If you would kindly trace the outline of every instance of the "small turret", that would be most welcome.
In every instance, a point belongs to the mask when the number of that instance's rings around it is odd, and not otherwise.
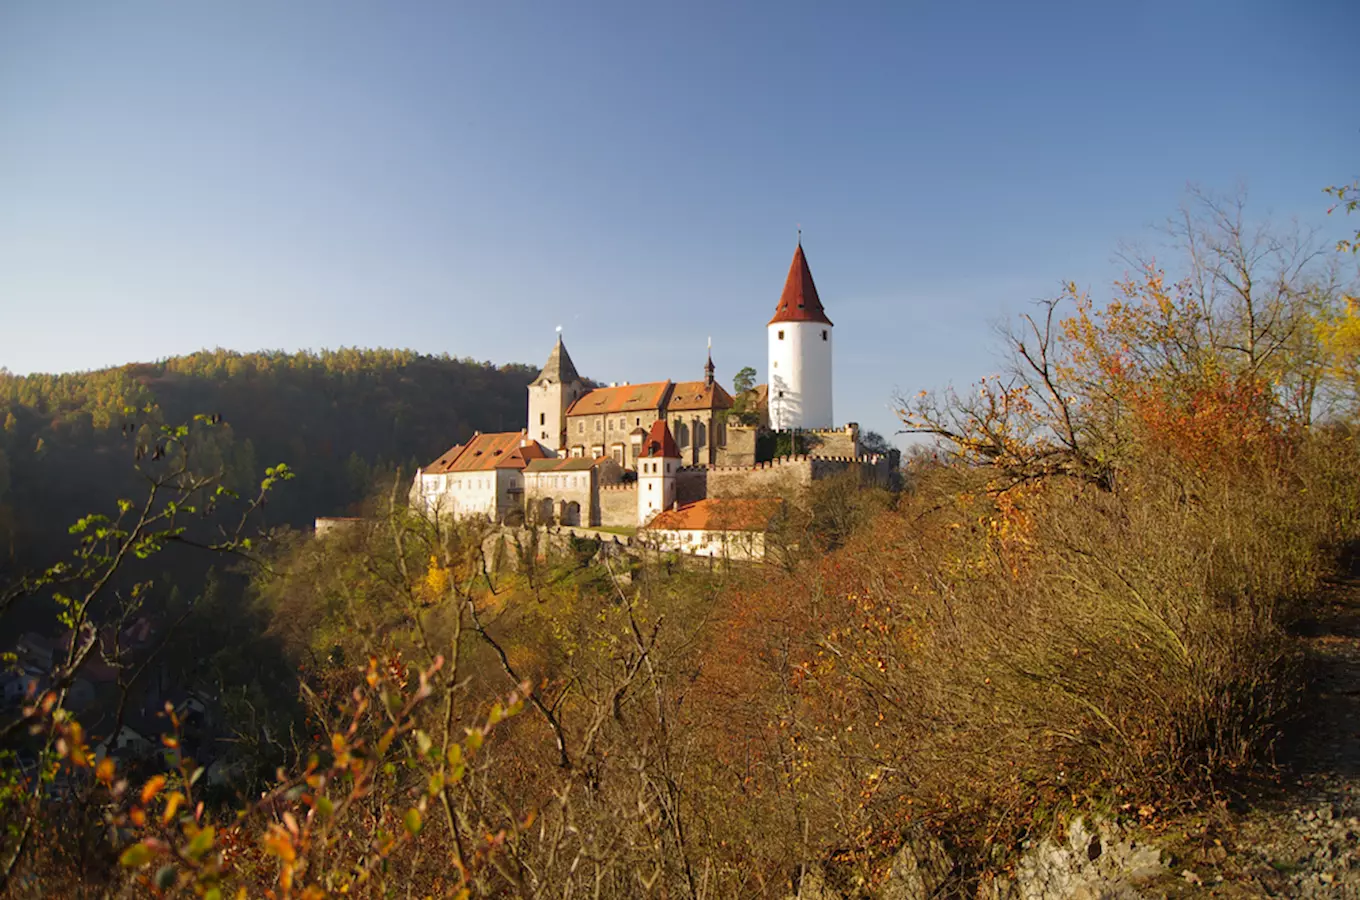
[[[643,446],[643,451],[638,460],[638,525],[646,525],[656,514],[674,506],[676,499],[676,479],[681,463],[681,454],[664,419],[660,419],[653,424]]]

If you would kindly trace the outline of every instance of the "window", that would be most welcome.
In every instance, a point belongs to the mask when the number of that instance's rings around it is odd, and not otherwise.
[[[778,333],[778,340],[784,340],[785,334],[783,330],[779,330]]]
[[[548,435],[546,431],[542,432],[541,433],[541,438],[542,440],[546,440],[548,439]]]
[[[823,341],[828,341],[828,332],[825,328],[821,332],[821,336]]]
[[[540,413],[540,427],[546,424],[546,413]],[[825,332],[823,332],[823,333],[825,337]]]
[[[585,425],[584,421],[578,421],[578,434],[583,434],[585,430]]]
[[[595,430],[598,432],[602,430],[603,422],[602,418],[595,420]]]
[[[640,426],[640,417],[635,417],[635,426]]]
[[[619,427],[621,430],[626,428],[626,417],[621,417],[619,423]]]

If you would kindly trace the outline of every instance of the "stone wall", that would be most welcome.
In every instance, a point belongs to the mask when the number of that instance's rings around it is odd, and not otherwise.
[[[719,448],[716,454],[716,464],[725,467],[750,467],[756,464],[756,437],[759,429],[755,426],[740,425],[729,419],[725,426],[726,430],[725,446]]]
[[[637,483],[632,483],[613,485],[604,485],[599,488],[600,525],[608,527],[620,527],[637,526],[638,520]]]
[[[776,496],[805,489],[811,484],[813,476],[812,462],[808,456],[794,456],[746,467],[712,467],[707,470],[707,497]]]
[[[886,457],[833,457],[797,455],[745,467],[711,467],[704,469],[681,469],[680,502],[685,503],[705,497],[777,496],[806,490],[814,481],[834,477],[848,470],[859,471],[861,486],[890,487],[891,463]]]
[[[554,524],[589,525],[594,503],[594,485],[597,475],[591,470],[527,472],[523,473],[524,495],[524,510],[526,521],[532,524]]]
[[[682,468],[677,475],[676,484],[677,491],[676,496],[677,502],[682,505],[705,499],[708,495],[708,482],[707,475],[709,470],[706,466],[705,467]]]

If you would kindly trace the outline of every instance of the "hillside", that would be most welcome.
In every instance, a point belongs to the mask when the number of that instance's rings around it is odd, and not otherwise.
[[[284,461],[299,477],[269,505],[269,523],[303,525],[317,514],[338,513],[362,498],[376,472],[417,465],[477,431],[509,430],[523,427],[525,387],[536,372],[530,366],[493,364],[395,349],[241,353],[219,349],[164,360],[83,373],[19,376],[0,373],[0,571],[45,563],[61,548],[68,524],[87,512],[112,508],[118,497],[137,495],[128,432],[148,422],[179,423],[199,413],[220,415],[226,422],[208,454],[227,468],[229,485],[244,490],[258,482],[265,466]]]

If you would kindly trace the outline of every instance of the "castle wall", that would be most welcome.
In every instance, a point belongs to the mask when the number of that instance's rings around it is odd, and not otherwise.
[[[756,465],[756,441],[758,428],[754,426],[741,425],[729,420],[726,424],[726,445],[718,449],[715,460],[716,465],[724,467],[748,467]]]
[[[861,485],[890,487],[891,465],[887,457],[822,456],[798,455],[746,467],[709,467],[705,469],[682,469],[680,485],[685,486],[680,498],[682,503],[709,497],[776,496],[805,490],[816,480],[827,479],[853,468],[859,472]]]
[[[705,499],[708,495],[708,468],[700,467],[696,468],[682,468],[676,477],[677,502],[683,505]]]
[[[631,527],[637,525],[638,513],[637,482],[633,483],[601,486],[598,491],[599,525],[609,527]]]
[[[595,479],[591,470],[559,473],[547,472],[525,473],[525,514],[527,521],[537,524],[554,523],[576,525],[592,525],[592,515],[595,508]]]
[[[809,455],[818,457],[857,458],[861,456],[858,424],[851,423],[843,428],[835,429],[818,429],[803,431],[808,444],[807,449]]]
[[[712,467],[707,470],[707,495],[711,497],[770,496],[796,492],[809,486],[812,480],[812,464],[807,456],[796,456],[759,464],[752,467]]]

